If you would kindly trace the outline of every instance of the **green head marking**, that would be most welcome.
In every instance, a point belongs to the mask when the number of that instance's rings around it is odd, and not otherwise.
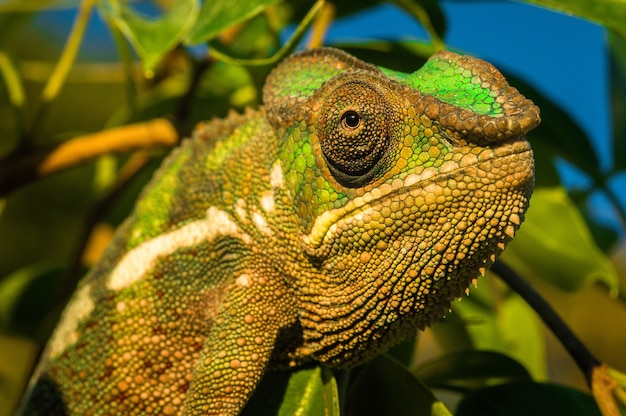
[[[495,73],[489,70],[491,66],[475,66],[477,59],[454,56],[447,52],[442,52],[429,59],[424,66],[411,74],[407,74],[386,69],[380,68],[388,77],[452,105],[468,109],[476,113],[483,114],[495,117],[504,116],[504,110],[501,103],[497,102],[496,98],[506,92],[498,88],[509,86],[504,84],[494,85]]]

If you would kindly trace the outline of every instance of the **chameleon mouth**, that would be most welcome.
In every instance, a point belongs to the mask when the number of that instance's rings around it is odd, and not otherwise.
[[[471,153],[466,154],[458,160],[446,161],[438,168],[427,168],[419,173],[411,173],[401,180],[383,184],[362,195],[351,200],[342,207],[326,211],[317,217],[309,234],[303,237],[303,241],[311,255],[317,252],[327,243],[332,241],[337,233],[341,232],[339,224],[353,218],[357,218],[383,201],[389,199],[403,199],[416,191],[429,193],[429,187],[434,187],[441,182],[468,176],[476,176],[475,171],[490,172],[489,182],[493,183],[514,175],[514,182],[501,181],[505,185],[497,190],[504,193],[511,188],[520,188],[519,192],[528,193],[523,189],[530,189],[526,183],[533,178],[533,158],[529,143],[521,137],[502,142],[502,145],[492,148],[487,148],[477,154]]]

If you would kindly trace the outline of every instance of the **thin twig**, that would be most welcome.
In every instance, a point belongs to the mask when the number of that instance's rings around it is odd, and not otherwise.
[[[25,131],[25,106],[26,102],[24,89],[19,71],[8,55],[2,51],[0,51],[0,73],[4,81],[10,105],[14,109],[16,117],[16,129],[19,137],[22,137]]]
[[[74,62],[80,48],[85,30],[95,4],[97,0],[83,0],[78,11],[75,21],[60,58],[56,65],[54,70],[43,89],[41,96],[41,103],[30,128],[21,140],[16,152],[22,152],[30,146],[48,112],[50,105],[58,95]]]
[[[591,387],[594,368],[601,364],[601,363],[586,347],[567,325],[558,315],[551,306],[535,289],[508,266],[499,260],[493,265],[491,269],[529,304],[538,314],[543,321],[559,340],[574,360],[584,375],[589,386]]]
[[[265,66],[272,65],[279,61],[294,49],[298,43],[302,38],[311,24],[314,18],[325,3],[325,0],[317,0],[316,2],[305,16],[289,39],[285,43],[275,54],[268,58],[252,59],[241,59],[230,56],[218,50],[212,44],[210,51],[211,56],[220,61],[236,65],[251,66]]]
[[[394,0],[395,3],[417,19],[429,35],[430,36],[432,45],[435,51],[445,49],[445,44],[443,40],[436,31],[428,14],[425,8],[418,2],[406,0]]]
[[[596,358],[558,315],[547,301],[529,284],[503,262],[499,261],[492,266],[492,270],[516,292],[535,310],[546,325],[559,340],[582,372],[603,416],[620,416],[619,407],[615,397],[615,392],[619,385],[615,379],[609,372],[608,366]]]

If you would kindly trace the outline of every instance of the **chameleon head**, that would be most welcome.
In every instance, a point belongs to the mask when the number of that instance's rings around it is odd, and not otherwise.
[[[448,309],[452,299],[460,297],[471,281],[494,262],[523,220],[533,186],[533,155],[524,134],[539,124],[539,109],[506,82],[500,73],[487,62],[446,52],[435,54],[421,69],[409,75],[368,65],[341,51],[307,51],[285,61],[270,75],[264,91],[267,115],[282,137],[280,159],[287,189],[291,194],[302,234],[302,247],[311,269],[295,282],[305,341],[316,359],[331,366],[346,367],[361,363],[441,317]]]

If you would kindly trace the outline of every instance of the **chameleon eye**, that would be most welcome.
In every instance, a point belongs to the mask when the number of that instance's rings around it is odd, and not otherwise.
[[[355,111],[350,110],[345,112],[342,116],[341,120],[342,126],[346,128],[353,129],[358,127],[361,121],[361,116]]]
[[[344,186],[353,187],[363,186],[374,177],[375,167],[384,155],[389,145],[391,109],[387,102],[379,93],[369,86],[363,83],[351,82],[342,85],[335,89],[325,102],[318,123],[318,136],[321,148],[329,169],[336,180]]]

